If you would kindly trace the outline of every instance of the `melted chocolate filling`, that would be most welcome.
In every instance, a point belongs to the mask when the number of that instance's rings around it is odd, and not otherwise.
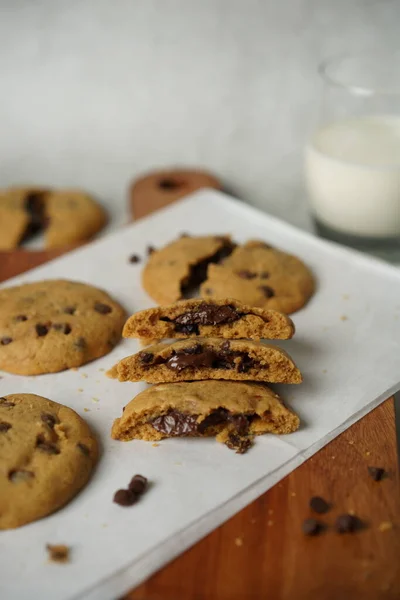
[[[29,221],[23,236],[23,242],[29,239],[46,228],[49,223],[45,211],[44,192],[32,192],[27,197],[25,203],[25,210],[29,216]]]
[[[174,319],[170,319],[167,317],[163,317],[159,320],[166,321],[172,321],[174,324],[174,331],[187,334],[199,334],[199,325],[222,325],[236,321],[241,318],[242,313],[238,312],[236,308],[230,305],[222,306],[206,303],[201,303],[196,309],[187,312],[180,315]]]
[[[224,240],[223,245],[215,254],[203,260],[192,266],[190,273],[186,280],[181,283],[181,293],[183,298],[188,298],[199,285],[204,282],[207,276],[207,268],[210,263],[218,263],[231,254],[236,245],[228,240]]]

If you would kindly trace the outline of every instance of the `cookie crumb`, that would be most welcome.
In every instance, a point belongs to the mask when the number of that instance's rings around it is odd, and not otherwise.
[[[100,373],[101,372],[104,372],[106,370],[103,368],[99,368]]]
[[[250,523],[251,521],[251,524],[255,524],[257,522],[256,519],[252,518],[254,519],[251,519]]]
[[[296,497],[296,492],[291,492],[291,497]]]
[[[83,408],[84,412],[90,412],[90,409],[89,409],[85,407],[84,406],[84,410]]]
[[[393,528],[393,523],[390,521],[384,521],[379,524],[378,528],[380,532],[383,532],[394,529]]]
[[[95,397],[92,397],[92,401],[96,403],[100,402],[99,401],[99,399]]]
[[[268,514],[271,515],[275,512],[274,511],[273,509],[268,509]]]
[[[135,264],[139,263],[141,259],[139,255],[135,254],[132,254],[129,258],[129,262],[133,264]]]
[[[243,541],[242,537],[238,537],[236,538],[235,539],[235,545],[239,547],[243,546]]]
[[[341,321],[347,321],[348,319],[349,318],[345,315],[343,315],[340,317]]]
[[[343,300],[347,300],[351,297],[347,294],[343,294],[342,296]]]
[[[354,445],[354,441],[353,440],[349,440],[348,442],[350,445]]]
[[[88,375],[86,373],[82,373],[81,376],[84,378],[88,378]]]
[[[49,560],[55,562],[64,563],[69,562],[70,558],[70,547],[63,545],[55,545],[47,544],[46,546],[49,556]]]
[[[82,388],[78,388],[77,392],[78,390],[78,392],[82,392],[85,390]]]
[[[268,520],[267,525],[269,527],[273,525],[274,523],[274,521],[270,520]]]
[[[152,447],[157,447],[161,445],[158,443],[154,443],[153,442]]]

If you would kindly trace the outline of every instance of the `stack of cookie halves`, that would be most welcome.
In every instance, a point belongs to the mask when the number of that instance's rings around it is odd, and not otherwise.
[[[293,432],[299,427],[299,419],[265,383],[283,383],[296,384],[302,381],[301,374],[289,355],[278,346],[261,343],[261,339],[290,339],[294,333],[294,325],[289,317],[275,310],[250,307],[232,299],[213,300],[191,299],[138,312],[129,318],[124,327],[123,337],[166,341],[152,344],[136,354],[122,359],[108,374],[120,381],[143,381],[155,384],[139,394],[126,406],[121,417],[116,419],[112,428],[112,437],[121,440],[139,439],[153,441],[179,436],[212,436],[238,453],[243,453],[251,446],[254,436],[269,432],[280,434]]]

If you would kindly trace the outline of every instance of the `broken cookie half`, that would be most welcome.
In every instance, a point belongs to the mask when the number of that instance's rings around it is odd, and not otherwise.
[[[182,338],[199,336],[204,337],[238,338],[263,339],[288,339],[292,337],[295,331],[293,322],[284,314],[274,310],[251,307],[233,299],[209,300],[195,299],[183,300],[171,305],[147,309],[136,313],[129,318],[124,327],[123,334],[127,338],[132,337],[141,339],[154,337],[159,339],[172,338]]]
[[[162,343],[153,345],[135,354],[122,359],[114,368],[109,371],[108,375],[121,381],[145,381],[149,383],[163,383],[179,381],[187,381],[211,379],[236,380],[249,380],[276,383],[301,383],[302,377],[300,372],[289,355],[278,347],[249,340],[224,340],[217,338],[191,338],[168,343]]]
[[[136,439],[154,441],[172,437],[203,437],[216,436],[217,441],[224,443],[238,453],[244,453],[252,444],[254,436],[266,433],[284,434],[294,432],[299,426],[299,417],[284,405],[277,394],[264,385],[252,382],[214,381],[202,381],[160,384],[148,388],[133,399],[125,408],[121,417],[115,420],[112,429],[112,435],[114,439],[125,441]]]

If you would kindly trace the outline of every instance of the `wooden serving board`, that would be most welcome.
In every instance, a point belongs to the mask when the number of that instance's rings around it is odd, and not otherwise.
[[[342,434],[274,487],[126,596],[124,600],[265,600],[348,600],[400,599],[400,489],[393,398],[390,398]],[[0,252],[0,282],[58,256],[70,249],[64,248],[56,251],[30,252]],[[300,528],[304,519],[312,516],[308,503],[312,495],[320,495],[333,504],[331,511],[322,517],[329,528],[318,537],[305,537]],[[332,526],[338,514],[353,512],[367,523],[367,528],[355,534],[337,534]],[[383,466],[390,475],[379,483],[373,481],[368,474],[367,466]],[[152,212],[152,205],[146,205],[148,213]]]

